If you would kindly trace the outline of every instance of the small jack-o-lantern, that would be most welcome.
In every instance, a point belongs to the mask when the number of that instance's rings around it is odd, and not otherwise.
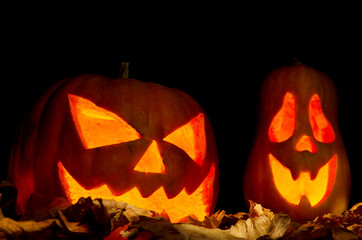
[[[18,208],[23,211],[32,192],[67,196],[73,203],[80,197],[88,197],[110,199],[127,202],[132,205],[161,212],[165,210],[172,221],[176,222],[188,215],[192,214],[202,218],[212,212],[216,204],[218,187],[218,167],[216,146],[210,122],[201,107],[189,96],[183,92],[153,83],[148,83],[126,78],[114,79],[93,75],[86,75],[63,81],[52,88],[38,103],[24,125],[18,141],[14,146],[10,161],[9,176],[11,180],[19,189]]]
[[[258,202],[271,209],[288,213],[293,219],[309,219],[321,214],[329,212],[338,214],[347,208],[350,190],[350,176],[349,165],[344,146],[338,127],[337,118],[337,97],[336,90],[331,80],[321,72],[301,64],[297,64],[293,66],[283,67],[275,70],[268,76],[263,84],[261,105],[260,120],[255,142],[249,157],[244,177],[244,198]]]

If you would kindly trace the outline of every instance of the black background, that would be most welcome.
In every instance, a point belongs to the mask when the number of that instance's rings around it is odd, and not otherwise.
[[[360,193],[361,176],[360,167],[361,154],[356,152],[361,148],[361,86],[362,50],[358,15],[350,12],[351,8],[330,10],[322,8],[315,9],[311,6],[297,14],[295,8],[287,8],[279,13],[272,10],[260,13],[258,7],[234,6],[215,6],[211,9],[191,6],[167,6],[156,12],[147,9],[131,11],[121,5],[115,12],[108,12],[113,8],[91,10],[65,8],[57,11],[52,8],[35,12],[24,9],[19,13],[16,8],[2,23],[2,42],[1,47],[2,69],[1,120],[3,145],[1,151],[0,179],[6,179],[7,161],[13,138],[22,119],[37,98],[52,84],[62,79],[86,73],[99,74],[117,78],[121,61],[130,61],[130,77],[179,89],[189,94],[203,107],[210,119],[214,129],[219,154],[220,188],[217,209],[224,209],[228,212],[246,211],[242,193],[242,176],[258,120],[257,113],[259,93],[264,76],[273,68],[292,63],[294,58],[328,74],[337,86],[339,97],[339,124],[350,162],[352,177],[352,190],[350,206],[362,200]]]

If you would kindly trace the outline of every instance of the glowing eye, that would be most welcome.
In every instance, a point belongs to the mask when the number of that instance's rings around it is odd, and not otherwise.
[[[173,144],[185,151],[193,160],[201,166],[203,163],[206,153],[206,139],[204,121],[204,116],[201,112],[200,114],[191,120],[191,121],[172,132],[167,136],[163,140]]]
[[[335,137],[333,129],[331,125],[325,116],[322,110],[321,103],[319,96],[316,94],[312,96],[312,97],[309,104],[309,118],[313,133],[314,136],[317,141],[325,143],[329,143],[334,141]]]
[[[291,93],[287,92],[284,97],[283,103],[281,108],[278,112],[274,117],[269,128],[268,132],[270,141],[275,142],[282,142],[286,140],[292,136],[294,132],[295,126],[295,99],[293,95]]]
[[[94,103],[84,98],[72,94],[68,94],[68,96],[72,117],[79,135],[85,148],[89,149],[131,141],[136,140],[141,138],[141,135],[131,126],[124,120],[115,114],[94,104]]]

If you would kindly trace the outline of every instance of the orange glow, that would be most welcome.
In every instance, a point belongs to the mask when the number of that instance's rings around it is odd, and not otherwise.
[[[268,132],[270,140],[270,141],[275,142],[282,142],[286,140],[292,136],[294,132],[295,126],[295,99],[293,95],[291,93],[287,92],[284,97],[283,103],[281,108],[278,112],[274,117],[272,121]]]
[[[269,154],[269,160],[273,176],[275,186],[284,199],[290,203],[296,205],[298,205],[302,197],[306,196],[310,202],[311,206],[315,206],[324,200],[329,194],[332,188],[334,183],[337,165],[337,155],[335,154],[319,171],[315,179],[311,181],[310,172],[301,172],[300,176],[295,180],[293,180],[290,170],[284,166],[271,154]]]
[[[131,141],[139,139],[142,137],[137,131],[124,120],[115,114],[109,111],[97,106],[92,102],[84,98],[72,94],[68,94],[68,96],[72,117],[79,135],[81,138],[83,145],[86,149],[90,149],[110,145]]]
[[[165,167],[162,159],[159,152],[156,141],[152,141],[151,145],[149,147],[145,153],[137,164],[134,169],[136,171],[144,172],[159,173],[165,173]]]
[[[317,152],[317,148],[309,136],[303,135],[300,139],[296,145],[295,149],[298,151],[308,151],[312,153],[313,153]]]
[[[172,222],[177,222],[189,215],[193,214],[201,219],[210,214],[210,204],[213,198],[213,184],[215,176],[215,164],[212,165],[208,174],[198,189],[197,189],[190,195],[183,189],[177,196],[171,199],[168,199],[162,187],[157,190],[148,198],[143,198],[137,188],[134,188],[121,196],[114,196],[110,191],[106,185],[93,189],[87,190],[80,186],[77,182],[68,172],[64,167],[60,161],[58,167],[59,175],[67,195],[72,203],[76,203],[80,197],[86,197],[90,196],[93,198],[113,199],[117,201],[122,201],[141,208],[147,209],[151,209],[159,213],[165,210]]]
[[[206,152],[206,139],[204,123],[204,116],[201,112],[198,116],[194,117],[191,121],[177,129],[164,138],[163,140],[173,144],[185,151],[193,160],[201,166],[205,158]]]
[[[327,143],[333,142],[335,138],[334,132],[332,127],[322,111],[321,102],[319,96],[316,94],[314,94],[311,99],[309,105],[309,118],[315,139],[320,142]]]

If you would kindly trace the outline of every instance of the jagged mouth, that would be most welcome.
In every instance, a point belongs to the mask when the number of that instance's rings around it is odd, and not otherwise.
[[[76,203],[80,197],[86,197],[90,196],[93,198],[112,199],[118,201],[126,202],[134,206],[146,209],[150,209],[159,213],[166,211],[167,214],[172,222],[177,222],[189,215],[193,214],[200,219],[202,219],[211,212],[210,205],[213,199],[213,184],[215,177],[215,164],[211,165],[209,172],[201,184],[192,194],[188,194],[184,189],[175,197],[171,199],[168,198],[162,186],[155,191],[152,195],[146,198],[143,197],[137,187],[132,188],[130,191],[118,196],[113,195],[106,184],[96,188],[88,190],[82,187],[69,173],[64,167],[62,163],[58,161],[58,171],[62,184],[67,196],[72,203]]]
[[[299,176],[296,180],[293,179],[291,171],[286,167],[279,162],[272,154],[269,154],[269,162],[271,167],[274,183],[275,186],[282,197],[288,202],[294,205],[298,205],[303,197],[306,197],[312,207],[317,205],[324,201],[329,195],[332,189],[334,184],[337,166],[337,154],[334,154],[330,160],[326,164],[320,168],[318,173],[316,177],[312,181],[310,172],[306,171],[301,172]]]

